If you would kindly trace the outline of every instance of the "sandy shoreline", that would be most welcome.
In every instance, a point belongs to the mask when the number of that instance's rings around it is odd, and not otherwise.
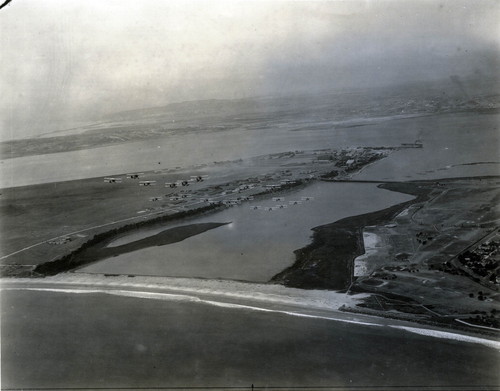
[[[113,276],[94,274],[67,272],[48,277],[38,279],[24,278],[5,278],[0,280],[0,285],[2,289],[15,284],[39,286],[71,286],[94,287],[116,289],[140,289],[152,292],[173,292],[177,294],[194,295],[202,295],[229,301],[235,300],[239,301],[252,301],[283,306],[298,306],[310,309],[331,311],[337,310],[344,305],[354,305],[367,294],[349,295],[333,291],[321,290],[305,290],[285,287],[277,284],[263,284],[229,280],[217,280],[209,279],[142,276],[129,277],[119,275]]]
[[[381,242],[381,238],[377,235],[373,233],[363,230],[362,235],[363,244],[365,253],[359,256],[354,259],[354,269],[353,273],[354,277],[365,275],[368,271],[367,262],[368,258],[372,256],[377,253],[379,247]]]
[[[500,342],[488,338],[480,337],[464,330],[447,330],[440,327],[426,325],[422,326],[409,320],[388,318],[378,315],[343,311],[345,307],[352,308],[368,294],[348,295],[334,291],[318,290],[307,290],[288,288],[274,284],[260,284],[222,280],[209,280],[161,277],[140,277],[129,278],[122,276],[111,276],[84,274],[62,273],[56,276],[35,280],[27,278],[11,279],[0,279],[0,290],[23,290],[42,291],[69,294],[106,294],[122,296],[134,299],[153,300],[184,301],[233,309],[286,314],[286,315],[342,322],[372,327],[386,327],[400,329],[430,337],[455,340],[484,345],[500,351]]]

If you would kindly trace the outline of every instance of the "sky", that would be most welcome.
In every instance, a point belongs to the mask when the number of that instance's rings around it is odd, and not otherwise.
[[[117,111],[156,106],[187,100],[281,95],[334,91],[353,88],[385,86],[408,82],[436,80],[454,75],[465,77],[472,75],[494,76],[498,65],[500,7],[496,1],[458,0],[329,1],[237,0],[176,0],[170,1],[148,0],[14,0],[0,11],[0,59],[2,67],[0,74],[0,140],[29,137],[67,127]]]

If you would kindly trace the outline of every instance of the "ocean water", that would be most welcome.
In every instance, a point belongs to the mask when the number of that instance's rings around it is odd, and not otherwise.
[[[323,319],[298,317],[280,313],[218,307],[195,302],[153,300],[142,298],[105,295],[23,291],[2,291],[2,388],[135,387],[247,387],[297,386],[348,387],[376,386],[384,390],[392,386],[403,386],[421,389],[433,386],[454,387],[490,386],[494,389],[499,382],[498,367],[498,351],[480,344],[416,334],[402,328],[345,323]]]

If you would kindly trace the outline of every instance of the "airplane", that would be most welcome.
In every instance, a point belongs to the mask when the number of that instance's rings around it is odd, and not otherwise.
[[[289,201],[289,204],[292,205],[298,205],[302,204],[302,201]]]
[[[141,186],[147,186],[156,185],[156,181],[148,180],[146,181],[140,181],[139,184]]]
[[[231,191],[234,193],[239,193],[243,191],[251,189],[248,186],[244,185],[238,187]]]
[[[240,204],[241,202],[237,200],[226,200],[222,201],[223,204],[227,206],[232,206]]]
[[[137,179],[145,173],[134,173],[132,174],[127,174],[127,178],[132,179]]]
[[[272,200],[276,202],[283,201],[286,199],[283,197],[273,197]]]
[[[160,196],[156,196],[158,197],[150,197],[149,200],[152,201],[158,201],[162,200],[162,197]]]
[[[304,201],[307,201],[314,200],[314,197],[302,197],[300,198]]]
[[[256,185],[254,184],[243,184],[245,185],[240,185],[239,187],[240,191],[247,190],[249,190],[255,188]]]
[[[208,175],[203,175],[199,176],[191,176],[191,178],[192,178],[197,182],[201,182],[208,178]]]
[[[120,183],[122,182],[122,178],[120,177],[105,177],[104,180],[104,182],[109,183]]]

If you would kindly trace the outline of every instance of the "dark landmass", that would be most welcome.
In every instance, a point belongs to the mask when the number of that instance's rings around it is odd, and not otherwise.
[[[352,282],[352,274],[353,262],[356,257],[364,253],[364,248],[362,236],[362,228],[368,225],[383,224],[390,221],[403,210],[412,204],[425,201],[431,191],[431,187],[425,187],[423,182],[408,182],[406,183],[385,183],[378,186],[382,188],[407,194],[416,195],[415,199],[375,212],[345,218],[333,223],[313,228],[313,240],[311,244],[295,251],[296,260],[293,265],[273,277],[270,281],[284,284],[285,286],[304,289],[320,289],[347,290]]]
[[[162,246],[182,241],[183,240],[229,223],[198,223],[167,229],[157,234],[138,240],[118,246],[111,247],[107,247],[109,240],[101,242],[85,250],[74,256],[73,261],[79,264],[85,265],[108,258],[154,246]],[[115,237],[110,240],[115,240]]]
[[[177,220],[184,218],[219,209],[221,206],[211,205],[204,207],[177,213],[173,215],[161,216],[154,219],[138,223],[131,224],[96,235],[77,249],[55,260],[38,265],[34,270],[34,276],[47,276],[56,274],[78,268],[103,259],[152,246],[161,246],[181,241],[187,238],[229,223],[208,223],[192,224],[165,230],[155,235],[116,247],[105,247],[112,241],[118,238],[120,234],[131,233],[136,230],[149,226],[153,227],[157,224]]]

